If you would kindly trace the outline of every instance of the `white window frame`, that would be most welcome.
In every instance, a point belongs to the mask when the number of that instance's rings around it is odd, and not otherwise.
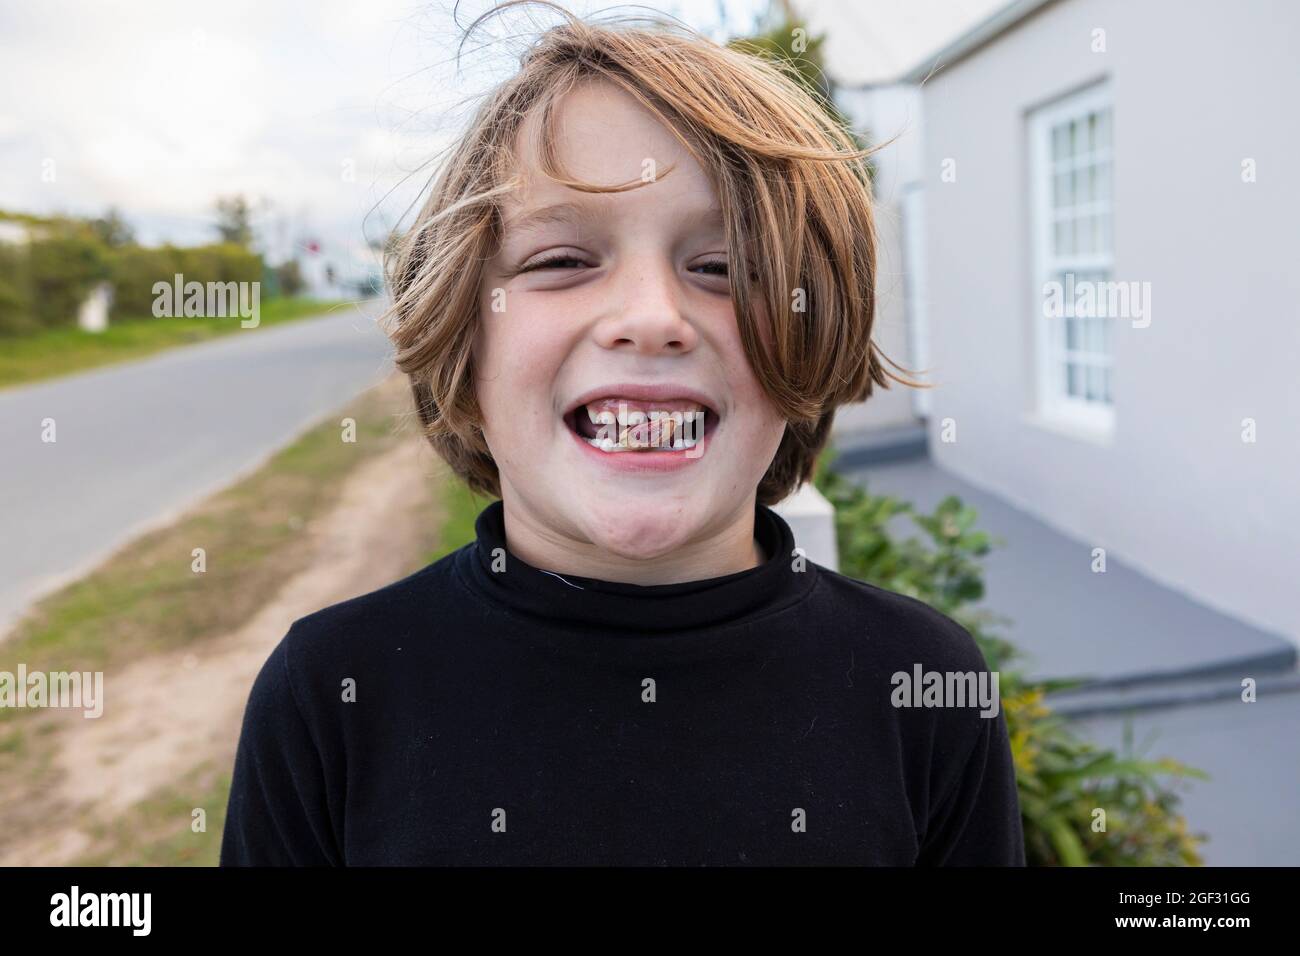
[[[1102,82],[1035,110],[1028,115],[1028,129],[1032,207],[1032,312],[1036,362],[1036,418],[1044,424],[1080,433],[1084,437],[1109,438],[1115,423],[1113,346],[1116,336],[1115,317],[1108,318],[1110,350],[1111,402],[1090,401],[1069,395],[1065,386],[1064,353],[1065,320],[1048,316],[1044,312],[1044,284],[1064,271],[1079,273],[1102,272],[1110,282],[1114,279],[1115,113],[1110,83]],[[1109,147],[1100,153],[1109,164],[1109,199],[1093,203],[1089,215],[1107,215],[1110,226],[1103,234],[1107,251],[1059,256],[1054,253],[1052,212],[1053,166],[1051,130],[1062,122],[1083,117],[1102,109],[1110,110]]]

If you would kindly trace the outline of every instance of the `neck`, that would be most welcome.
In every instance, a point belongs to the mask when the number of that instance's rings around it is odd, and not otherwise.
[[[705,580],[759,567],[768,559],[755,537],[753,496],[725,518],[721,527],[713,529],[699,540],[688,542],[662,555],[650,558],[629,557],[610,553],[591,541],[558,532],[544,525],[512,496],[502,498],[508,550],[533,567],[558,573],[608,581],[649,586]]]

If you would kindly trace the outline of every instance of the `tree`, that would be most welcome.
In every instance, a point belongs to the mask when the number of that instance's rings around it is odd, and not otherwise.
[[[220,241],[249,247],[253,240],[252,217],[252,209],[246,198],[241,195],[218,198],[215,205],[217,214],[216,228],[220,236]]]
[[[774,63],[789,77],[800,85],[822,106],[829,118],[847,134],[861,150],[869,146],[867,134],[856,130],[834,101],[834,84],[826,72],[822,48],[824,36],[812,36],[806,23],[798,17],[790,4],[782,2],[782,19],[769,29],[754,36],[733,38],[727,44],[734,49],[764,58]],[[869,158],[864,162],[868,178],[874,181],[874,167]]]
[[[131,226],[116,207],[109,207],[104,216],[90,221],[90,226],[92,230],[107,247],[118,248],[135,242],[134,232]]]

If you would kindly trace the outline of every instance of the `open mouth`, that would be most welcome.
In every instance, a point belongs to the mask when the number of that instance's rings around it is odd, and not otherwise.
[[[703,442],[706,427],[713,430],[719,420],[718,413],[707,405],[692,399],[637,399],[620,396],[606,396],[580,404],[563,415],[566,424],[578,437],[601,452],[643,454],[652,452],[689,453]]]

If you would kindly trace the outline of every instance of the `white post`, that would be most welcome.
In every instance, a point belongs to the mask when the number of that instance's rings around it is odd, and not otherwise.
[[[111,286],[107,281],[95,286],[80,306],[78,312],[78,326],[83,330],[96,333],[102,332],[107,329],[109,312],[112,299]]]
[[[802,549],[809,561],[838,572],[838,553],[833,506],[816,488],[811,482],[805,482],[796,492],[772,507],[789,525],[794,535],[796,546]]]

